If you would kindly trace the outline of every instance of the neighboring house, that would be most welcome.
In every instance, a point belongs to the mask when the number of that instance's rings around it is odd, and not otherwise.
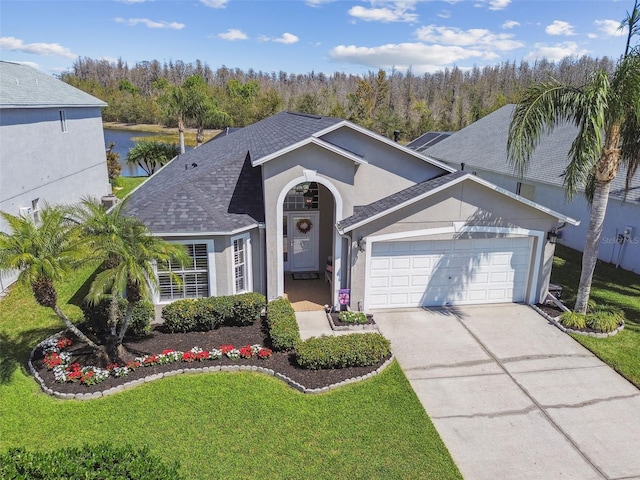
[[[515,105],[507,105],[477,121],[430,148],[424,155],[458,169],[462,169],[503,188],[533,201],[541,203],[581,221],[578,228],[562,228],[558,242],[580,251],[583,251],[589,220],[590,208],[582,190],[576,194],[571,202],[566,199],[563,185],[565,169],[568,163],[568,153],[578,129],[572,124],[564,124],[557,127],[549,135],[545,135],[532,156],[530,167],[523,178],[519,178],[507,160],[507,148],[508,130]],[[612,184],[599,253],[599,259],[640,274],[640,175],[635,175],[626,198],[623,202],[626,171],[622,167]]]
[[[184,279],[182,285],[176,285],[164,267],[158,267],[160,287],[156,301],[163,304],[179,298],[235,294],[248,291],[263,292],[269,300],[285,294],[285,276],[292,272],[318,272],[324,276],[327,259],[332,260],[331,285],[332,305],[338,305],[341,289],[350,289],[351,309],[365,309],[505,302],[536,302],[546,294],[554,249],[546,235],[560,223],[576,221],[513,194],[465,172],[459,172],[350,122],[341,119],[282,112],[180,155],[140,186],[129,198],[125,211],[140,218],[157,236],[186,245],[194,261],[190,268],[174,263],[169,268]]]
[[[99,198],[111,192],[107,170],[101,112],[104,102],[36,69],[22,64],[0,61],[0,210],[15,215],[30,215],[37,219],[39,209],[45,204],[66,204],[78,202],[84,194]],[[4,272],[0,277],[0,291],[4,290],[16,277],[15,273]],[[0,229],[6,228],[0,219]]]

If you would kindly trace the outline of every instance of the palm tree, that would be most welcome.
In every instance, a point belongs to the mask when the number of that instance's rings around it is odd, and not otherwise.
[[[135,217],[127,217],[122,213],[125,202],[121,202],[108,213],[97,200],[84,199],[76,210],[76,217],[79,222],[80,235],[92,249],[95,255],[105,260],[105,269],[93,279],[87,298],[90,302],[96,303],[111,294],[110,322],[113,334],[107,347],[108,352],[113,360],[121,358],[124,352],[122,345],[133,311],[138,303],[144,300],[152,300],[154,290],[159,286],[153,265],[177,260],[187,265],[192,261],[183,246],[170,243],[158,237],[153,236],[147,227]],[[119,330],[117,327],[117,298],[126,298],[128,302],[126,313]]]
[[[75,326],[57,304],[57,293],[54,282],[61,280],[79,264],[82,255],[77,240],[72,233],[72,227],[67,218],[67,211],[62,207],[45,205],[40,211],[39,220],[37,224],[31,216],[15,216],[5,212],[0,212],[2,217],[9,227],[10,233],[0,232],[0,268],[20,271],[18,281],[31,287],[35,300],[42,306],[52,309],[70,331],[97,351],[104,351]]]
[[[575,308],[575,312],[586,313],[592,279],[596,263],[611,183],[622,165],[627,169],[627,188],[640,163],[640,52],[632,50],[620,60],[612,75],[601,69],[592,74],[585,85],[577,87],[553,81],[536,85],[527,90],[514,112],[510,126],[507,148],[510,162],[521,176],[527,170],[530,158],[543,135],[562,122],[573,122],[578,128],[578,133],[571,146],[565,178],[566,197],[571,198],[579,188],[585,187],[591,203],[591,212],[582,260],[582,267]]]
[[[142,140],[136,143],[134,147],[129,150],[126,159],[127,163],[140,166],[150,177],[154,173],[157,167],[163,166],[179,154],[180,152],[176,145],[167,143],[147,141]]]

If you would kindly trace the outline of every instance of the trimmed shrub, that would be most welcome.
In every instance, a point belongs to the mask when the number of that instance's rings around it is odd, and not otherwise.
[[[303,368],[312,369],[328,369],[354,367],[373,365],[381,361],[390,354],[390,342],[379,333],[355,333],[346,335],[314,337],[299,343],[296,349],[296,356],[298,364]]]
[[[234,306],[233,296],[220,296],[216,297],[209,297],[196,300],[202,304],[199,311],[200,315],[197,321],[197,330],[210,330],[215,328],[223,323],[228,322],[233,318]]]
[[[254,323],[259,317],[266,304],[265,296],[259,293],[251,292],[233,296],[233,317],[231,321],[240,324],[246,325]]]
[[[44,480],[89,479],[113,479],[164,480],[183,479],[177,462],[170,465],[164,463],[162,459],[149,453],[148,446],[140,449],[129,446],[117,446],[107,443],[101,443],[96,445],[86,445],[79,448],[67,448],[51,452],[29,452],[22,448],[15,448],[0,454],[0,478]]]
[[[565,312],[560,316],[560,321],[564,327],[574,329],[586,329],[586,319],[585,315],[579,313],[571,312]]]
[[[84,317],[84,323],[88,330],[96,334],[104,334],[110,331],[108,323],[111,299],[108,295],[95,305],[85,302],[81,306]],[[139,302],[134,308],[127,331],[127,335],[143,336],[149,334],[151,330],[151,321],[155,316],[155,311],[153,305],[148,302]],[[128,304],[127,299],[121,298],[118,301],[119,316],[118,314],[118,328],[124,318]]]
[[[161,316],[164,320],[165,326],[172,332],[185,332],[194,331],[198,322],[202,303],[194,299],[182,299],[173,302],[163,307]]]
[[[339,313],[338,318],[341,322],[355,324],[362,324],[366,323],[367,319],[365,312],[347,311],[343,311]]]
[[[597,307],[593,312],[587,315],[586,321],[586,325],[590,328],[596,331],[606,333],[613,331],[621,324],[624,322],[624,312],[619,309],[611,307]]]
[[[288,300],[284,299],[277,299],[268,303],[266,307],[267,314],[266,318],[272,345],[275,350],[290,350],[296,348],[296,345],[301,341],[299,329],[293,308]]]

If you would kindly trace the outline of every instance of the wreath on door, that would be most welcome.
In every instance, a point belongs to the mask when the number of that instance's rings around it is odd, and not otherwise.
[[[299,232],[303,234],[307,234],[311,229],[312,225],[311,221],[308,219],[301,219],[296,222],[296,227]]]

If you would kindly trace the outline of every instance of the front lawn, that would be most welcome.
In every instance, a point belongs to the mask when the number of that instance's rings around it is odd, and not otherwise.
[[[17,285],[8,297],[0,302],[0,452],[20,445],[30,450],[41,449],[48,450],[104,441],[116,444],[148,445],[152,453],[163,456],[168,462],[179,460],[186,478],[212,479],[217,478],[423,478],[447,479],[461,476],[401,370],[395,363],[382,374],[364,382],[344,387],[322,395],[303,395],[273,377],[253,373],[222,373],[178,376],[164,379],[112,396],[84,402],[57,400],[41,392],[36,382],[27,374],[25,365],[31,348],[45,337],[62,329],[63,325],[51,311],[36,305],[28,289]],[[88,266],[70,281],[59,287],[60,305],[75,320],[82,318],[79,308],[67,303],[96,268]]]
[[[610,264],[598,262],[595,271],[590,298],[598,305],[612,305],[624,310],[626,318],[625,329],[616,335],[605,339],[574,335],[575,339],[640,388],[640,275],[620,269]],[[573,307],[578,286],[581,266],[581,252],[557,244],[551,281],[563,287],[563,299],[569,307]]]
[[[127,196],[136,188],[142,183],[149,178],[145,176],[141,177],[133,177],[119,176],[119,182],[121,183],[121,187],[113,189],[115,194],[118,199],[122,200]]]

